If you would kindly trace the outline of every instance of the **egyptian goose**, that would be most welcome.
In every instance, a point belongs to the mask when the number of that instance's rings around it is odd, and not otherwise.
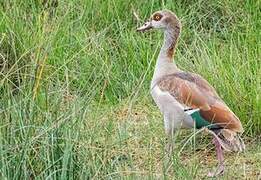
[[[173,57],[175,53],[175,49],[181,32],[181,24],[178,18],[173,12],[166,10],[154,12],[150,19],[142,26],[136,30],[142,32],[152,29],[161,29],[164,33],[164,42],[159,54],[156,64],[153,77],[151,83],[151,94],[154,100],[164,117],[164,128],[169,140],[169,143],[172,144],[172,137],[176,130],[180,128],[206,128],[213,136],[213,142],[215,145],[217,156],[219,163],[216,171],[209,173],[209,176],[216,176],[224,173],[224,164],[223,149],[229,151],[242,151],[246,148],[240,136],[243,131],[243,128],[239,119],[228,107],[218,95],[214,88],[204,79],[200,75],[180,70],[173,61]]]

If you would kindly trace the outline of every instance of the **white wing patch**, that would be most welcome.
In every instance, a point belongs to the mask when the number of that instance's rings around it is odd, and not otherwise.
[[[161,101],[163,102],[159,102],[163,105],[165,104],[165,106],[170,104],[169,103],[173,104],[173,103],[177,106],[184,110],[185,109],[190,107],[188,107],[179,103],[170,93],[166,91],[162,91],[158,86],[155,86],[151,91],[152,96],[156,103],[159,104],[156,101]]]
[[[166,91],[162,91],[158,86],[156,86],[151,90],[151,94],[155,102],[159,108],[163,115],[165,124],[166,124],[166,121],[173,125],[174,126],[173,128],[183,127],[187,128],[191,128],[194,127],[194,123],[192,119],[189,115],[184,112],[184,109],[189,107],[187,107],[179,103],[170,93]]]

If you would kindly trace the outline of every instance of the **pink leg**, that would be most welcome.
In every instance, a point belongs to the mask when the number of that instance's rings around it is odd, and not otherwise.
[[[211,172],[207,175],[210,177],[214,177],[216,176],[224,173],[224,160],[223,151],[221,147],[221,145],[218,140],[214,137],[213,141],[212,141],[215,145],[216,150],[217,158],[219,162],[217,169],[213,172]]]

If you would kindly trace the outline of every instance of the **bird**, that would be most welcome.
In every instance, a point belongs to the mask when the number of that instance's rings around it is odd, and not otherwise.
[[[215,171],[207,173],[209,177],[213,177],[223,175],[225,170],[223,151],[240,152],[245,151],[245,145],[241,137],[244,130],[242,125],[239,119],[220,97],[212,85],[200,75],[195,73],[183,71],[176,64],[174,58],[177,44],[181,33],[182,27],[181,22],[174,12],[167,10],[161,10],[153,13],[148,20],[141,27],[137,28],[137,32],[146,32],[152,29],[157,29],[163,31],[164,35],[164,40],[157,59],[150,87],[150,91],[153,99],[158,107],[163,116],[165,133],[166,133],[168,140],[168,148],[169,150],[173,148],[173,136],[178,129],[183,128],[189,128],[206,129],[213,137],[212,141],[215,146],[218,165]]]

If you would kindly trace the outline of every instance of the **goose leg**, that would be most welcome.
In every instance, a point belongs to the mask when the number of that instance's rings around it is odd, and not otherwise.
[[[166,152],[170,155],[172,154],[174,146],[174,125],[173,120],[169,114],[164,116],[164,125],[165,131],[167,138],[167,143],[165,147]]]
[[[167,136],[167,143],[165,147],[166,151],[169,155],[171,155],[174,149],[174,140],[173,133],[169,133]]]
[[[212,142],[215,144],[216,154],[217,154],[218,164],[219,162],[217,169],[213,172],[209,172],[208,177],[214,177],[220,175],[222,175],[224,172],[224,160],[223,151],[221,145],[218,140],[214,137]]]

